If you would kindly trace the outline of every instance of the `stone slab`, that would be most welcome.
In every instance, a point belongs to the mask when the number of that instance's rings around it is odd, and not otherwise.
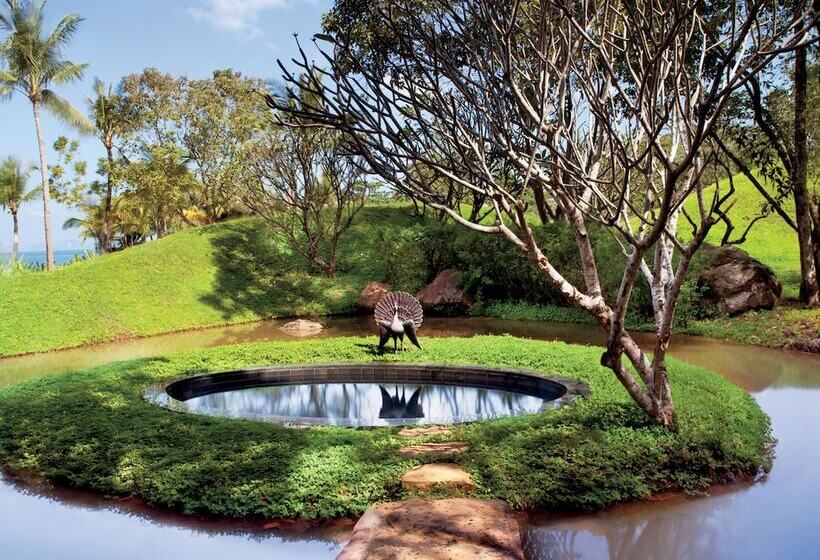
[[[417,499],[380,505],[367,511],[355,525],[350,541],[336,560],[418,560],[427,559],[448,560],[465,559],[500,560],[524,560],[520,530],[512,511],[505,503],[497,500],[481,500],[456,498],[443,500],[427,500]]]
[[[402,476],[401,481],[403,488],[407,490],[430,490],[438,486],[452,489],[475,490],[475,484],[470,475],[459,466],[451,463],[429,463],[412,468]]]
[[[438,435],[448,435],[452,434],[452,428],[433,425],[435,426],[430,426],[411,428],[406,428],[402,429],[398,432],[398,436],[407,438],[427,436]]]
[[[404,447],[399,450],[399,455],[404,458],[412,458],[427,455],[433,455],[452,456],[462,454],[468,450],[470,446],[469,442],[457,441],[451,441],[453,442],[426,443]]]

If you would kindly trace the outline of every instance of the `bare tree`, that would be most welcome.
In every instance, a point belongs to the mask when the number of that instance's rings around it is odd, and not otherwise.
[[[291,129],[271,126],[260,139],[251,156],[253,180],[244,196],[246,204],[256,213],[263,217],[276,231],[284,236],[290,245],[330,278],[336,273],[338,242],[363,204],[367,189],[364,175],[354,159],[346,155],[339,140],[339,134],[323,130]]]
[[[702,12],[703,3],[692,0],[588,0],[583,2],[462,0],[457,2],[399,0],[380,12],[379,25],[391,30],[398,48],[373,65],[362,57],[353,40],[342,31],[316,39],[325,60],[313,64],[304,53],[295,63],[304,81],[280,63],[292,97],[312,96],[320,102],[279,107],[301,119],[300,125],[341,130],[372,171],[396,189],[448,214],[453,220],[476,231],[505,237],[518,248],[569,302],[591,314],[610,336],[601,363],[612,369],[631,397],[651,418],[668,427],[675,422],[666,358],[676,303],[691,260],[716,218],[714,211],[726,202],[717,187],[705,146],[730,95],[778,53],[807,42],[806,19],[795,20],[780,28],[767,19],[769,1],[727,1],[719,18]],[[575,237],[585,283],[575,286],[551,262],[548,248],[541,248],[528,222],[527,192],[534,184],[562,213]],[[600,222],[620,243],[627,258],[619,290],[611,302],[604,296],[588,231],[589,222]],[[494,213],[494,224],[469,220],[411,171],[419,163],[444,178],[485,196]],[[631,293],[641,274],[649,281],[654,308],[655,340],[650,353],[642,349],[624,326]],[[683,202],[692,195],[698,199],[694,216],[685,211]],[[504,169],[513,169],[520,180],[507,184]],[[688,223],[685,234],[678,233],[678,221]]]

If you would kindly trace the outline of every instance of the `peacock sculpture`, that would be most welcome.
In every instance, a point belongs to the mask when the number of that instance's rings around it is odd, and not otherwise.
[[[417,299],[407,292],[389,292],[382,297],[375,307],[374,313],[376,322],[380,330],[380,337],[378,350],[380,354],[384,352],[385,345],[392,337],[394,344],[394,351],[397,350],[397,341],[401,343],[401,349],[403,350],[404,335],[417,347],[421,348],[417,338],[416,333],[423,320],[423,310]]]

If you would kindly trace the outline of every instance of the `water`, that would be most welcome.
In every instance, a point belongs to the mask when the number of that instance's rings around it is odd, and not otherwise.
[[[529,413],[543,409],[545,401],[540,398],[513,392],[467,386],[363,383],[324,383],[259,387],[215,393],[192,398],[178,403],[175,408],[190,412],[222,416],[295,422],[299,423],[374,426],[419,423],[449,423]]]
[[[21,251],[19,255],[20,261],[29,266],[46,266],[46,251]],[[54,251],[54,257],[55,265],[60,265],[68,263],[78,257],[84,257],[89,251],[82,249],[72,249],[70,250],[58,250]],[[0,253],[0,266],[8,264],[11,260],[12,254],[8,252],[6,253]]]
[[[713,370],[752,393],[772,419],[773,431],[778,442],[773,470],[763,482],[716,488],[711,497],[692,499],[675,495],[659,501],[625,504],[591,515],[534,514],[525,525],[529,559],[557,559],[638,558],[747,559],[812,557],[820,547],[820,468],[820,357],[792,352],[734,345],[700,338],[675,336],[670,353],[681,359]],[[108,558],[181,557],[215,558],[241,557],[245,560],[277,558],[334,558],[350,526],[339,527],[329,535],[326,529],[312,529],[303,534],[282,534],[258,523],[225,523],[170,515],[151,508],[138,508],[130,501],[112,503],[86,494],[61,491],[32,492],[7,480],[0,481],[0,542],[4,542],[4,557],[24,560]],[[54,374],[110,361],[238,342],[292,338],[278,330],[283,322],[269,322],[191,332],[61,352],[0,360],[0,387],[39,375]],[[472,319],[426,320],[419,336],[461,336],[510,333],[517,336],[601,345],[604,336],[590,326]],[[372,320],[365,318],[319,319],[329,327],[320,337],[371,333]]]

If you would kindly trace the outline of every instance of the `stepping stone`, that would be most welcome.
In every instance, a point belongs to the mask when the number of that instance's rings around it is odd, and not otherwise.
[[[497,500],[481,500],[462,498],[441,500],[427,500],[419,499],[383,504],[368,510],[355,525],[351,538],[336,560],[396,560],[449,559],[524,560],[520,530],[513,512],[505,503]]]
[[[428,427],[404,428],[398,432],[398,436],[407,438],[424,436],[439,435],[448,435],[452,434],[452,428],[441,426],[426,426]]]
[[[401,481],[404,490],[430,490],[438,486],[442,486],[451,489],[460,489],[470,491],[474,490],[476,486],[470,475],[459,466],[451,463],[431,463],[418,466],[403,474]]]
[[[399,455],[404,458],[412,458],[424,455],[435,455],[452,456],[462,454],[468,450],[471,445],[467,442],[454,441],[456,442],[426,443],[404,447],[399,450]]]

